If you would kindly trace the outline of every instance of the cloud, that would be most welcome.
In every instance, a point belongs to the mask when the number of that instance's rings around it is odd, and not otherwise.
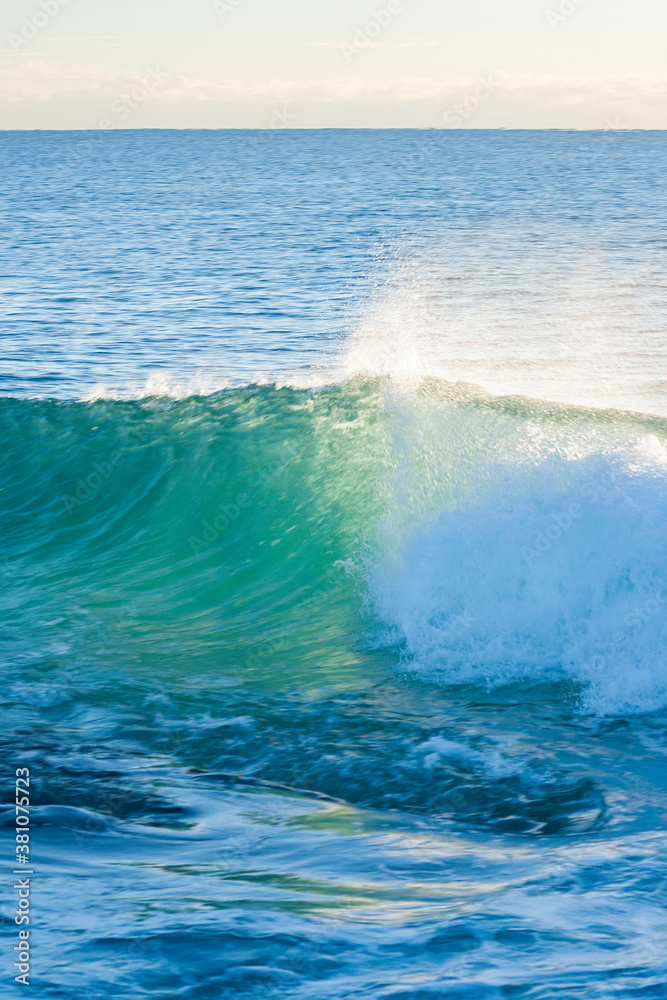
[[[42,40],[52,42],[64,42],[69,43],[74,42],[76,43],[84,41],[95,41],[106,42],[119,40],[119,36],[82,36],[60,37],[56,36],[42,35]]]
[[[293,81],[273,78],[264,80],[216,79],[165,74],[171,80],[161,91],[161,100],[186,98],[202,102],[272,100],[278,99],[311,102],[393,100],[402,101],[448,100],[453,95],[464,95],[475,88],[482,77],[409,77],[387,80],[357,76],[344,76],[318,81]],[[517,101],[536,98],[558,104],[589,102],[594,99],[622,104],[645,96],[663,98],[667,93],[667,74],[602,76],[505,73],[497,70],[505,97]],[[145,70],[135,73],[105,69],[92,65],[61,64],[47,59],[30,58],[20,67],[4,67],[0,72],[0,96],[31,99],[37,97],[48,100],[56,90],[61,95],[75,96],[82,91],[104,93],[137,79]]]
[[[434,47],[440,44],[439,40],[433,39],[414,38],[416,39],[407,39],[397,42],[384,42],[370,41],[366,44],[365,49],[371,48],[382,49],[409,49],[430,47]],[[295,44],[297,48],[321,48],[331,50],[340,51],[340,42],[304,42]]]
[[[321,122],[343,124],[346,107],[354,124],[359,124],[358,112],[364,114],[363,124],[374,125],[373,108],[383,109],[385,124],[387,108],[404,109],[398,125],[443,125],[443,111],[476,92],[482,77],[412,77],[381,79],[358,74],[312,81],[298,81],[274,78],[257,80],[172,75],[159,66],[163,81],[151,91],[150,103],[142,112],[141,125],[150,125],[149,112],[161,125],[171,121],[175,127],[187,127],[191,121],[200,127],[225,127],[230,113],[237,115],[278,104],[299,111],[298,124],[308,127]],[[498,70],[492,75],[500,82],[471,125],[490,127],[605,127],[607,121],[620,117],[632,127],[661,128],[667,126],[667,74],[642,74],[605,76],[505,73]],[[80,127],[89,127],[90,115],[102,114],[126,87],[134,85],[151,66],[135,74],[88,65],[68,65],[36,56],[0,69],[0,97],[15,109],[13,121],[21,120],[21,127],[35,127],[27,120],[35,107],[65,108],[70,120],[84,108]],[[26,124],[21,118],[21,107],[26,106]],[[328,108],[335,112],[335,118],[327,119]]]

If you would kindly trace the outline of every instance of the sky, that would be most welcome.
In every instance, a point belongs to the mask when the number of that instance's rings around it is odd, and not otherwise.
[[[4,0],[0,14],[0,129],[187,128],[322,128],[335,127],[406,128],[565,128],[610,129],[667,127],[667,2],[661,0],[438,0],[159,0]]]

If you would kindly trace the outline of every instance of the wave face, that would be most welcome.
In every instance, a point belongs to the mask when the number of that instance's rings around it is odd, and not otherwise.
[[[250,387],[187,400],[103,401],[87,404],[2,399],[0,429],[11,445],[3,456],[3,517],[14,543],[5,553],[5,573],[14,583],[7,607],[17,648],[34,649],[35,641],[102,659],[119,645],[135,661],[158,654],[177,668],[183,659],[236,661],[273,646],[292,664],[310,658],[324,629],[342,663],[353,646],[399,648],[402,666],[440,684],[495,686],[523,681],[572,682],[580,710],[613,715],[657,710],[667,705],[665,541],[660,530],[667,513],[667,421],[607,411],[597,412],[491,397],[433,380],[412,388],[359,380],[320,391]]]
[[[289,624],[292,646],[298,650],[311,626],[302,605],[326,594],[335,581],[340,602],[351,601],[335,562],[353,552],[366,522],[379,517],[385,461],[380,396],[361,386],[317,395],[269,386],[232,390],[214,397],[182,400],[100,401],[88,404],[0,400],[2,429],[11,445],[2,457],[4,482],[13,489],[3,491],[3,511],[14,543],[5,553],[5,572],[12,577],[11,624],[18,646],[33,649],[37,641],[94,657],[115,656],[117,641],[132,661],[159,655],[183,670],[184,657],[215,662],[248,657],[248,649],[284,637]]]
[[[382,985],[381,995],[416,996],[413,980],[440,982],[445,971],[471,995],[485,995],[490,962],[500,980],[517,986],[542,979],[583,1000],[610,971],[637,985],[664,980],[663,834],[654,828],[655,809],[667,807],[664,787],[665,629],[665,420],[632,414],[561,407],[515,398],[494,399],[469,386],[358,379],[319,390],[248,386],[205,397],[69,402],[1,399],[0,515],[7,528],[0,624],[5,730],[0,743],[9,768],[30,766],[33,839],[49,881],[35,940],[66,955],[66,964],[38,973],[45,990],[107,996],[203,996],[198,984],[237,996],[345,996]],[[61,886],[73,854],[86,869],[75,913],[63,927]],[[562,949],[575,955],[563,979]]]

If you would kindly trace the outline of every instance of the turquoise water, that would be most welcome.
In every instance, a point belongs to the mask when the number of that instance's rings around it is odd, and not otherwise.
[[[532,998],[665,997],[667,547],[664,137],[658,133],[140,133],[2,135],[5,265],[0,308],[4,329],[0,414],[2,738],[6,870],[14,860],[13,771],[29,766],[31,783],[31,988],[43,997]],[[2,913],[8,955],[16,939],[13,897]]]

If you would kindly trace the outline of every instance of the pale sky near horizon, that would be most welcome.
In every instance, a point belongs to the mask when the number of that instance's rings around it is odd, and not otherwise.
[[[667,128],[667,2],[660,0],[532,0],[337,0],[57,0],[5,0],[0,16],[2,55],[0,129],[66,128],[387,127],[550,128]]]

